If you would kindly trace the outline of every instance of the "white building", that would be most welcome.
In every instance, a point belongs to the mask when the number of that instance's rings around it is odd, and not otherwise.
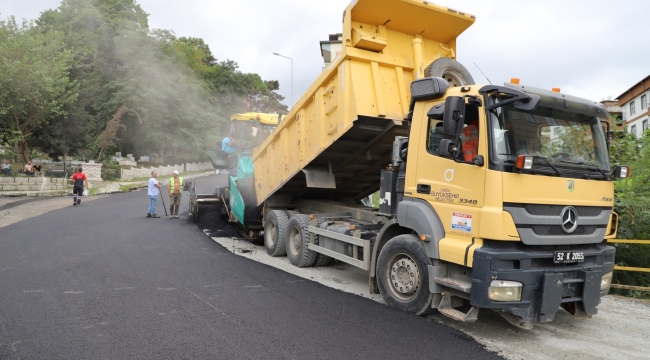
[[[333,61],[335,60],[342,50],[342,33],[335,34],[330,34],[327,41],[320,41],[321,50],[321,54],[323,58],[325,65],[323,68],[323,70]]]
[[[649,114],[648,103],[650,99],[650,75],[649,75],[617,97],[618,101],[618,105],[622,108],[622,113],[623,125],[626,130],[638,137],[642,136],[648,128],[649,120]]]

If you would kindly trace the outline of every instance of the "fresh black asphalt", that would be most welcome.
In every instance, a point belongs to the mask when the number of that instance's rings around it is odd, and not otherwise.
[[[148,201],[145,191],[137,191],[71,206],[20,222],[0,229],[0,359],[384,359],[500,359],[466,335],[445,325],[396,310],[370,300],[338,291],[230,253],[181,216],[179,220],[145,218]],[[209,190],[208,177],[198,179],[200,189]],[[187,213],[187,194],[183,195],[181,213]],[[165,214],[159,201],[158,213]]]

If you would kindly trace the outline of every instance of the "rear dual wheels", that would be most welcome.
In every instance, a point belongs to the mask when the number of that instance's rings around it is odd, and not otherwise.
[[[318,253],[316,257],[315,261],[313,265],[315,267],[325,266],[330,264],[332,260],[332,258],[326,255],[324,255],[320,253]]]
[[[308,215],[297,214],[290,217],[288,225],[288,235],[286,243],[287,256],[292,264],[298,267],[306,267],[314,265],[318,254],[311,250],[307,249],[307,245],[310,241],[310,234],[308,230],[310,223],[310,219]]]
[[[428,270],[429,260],[418,238],[412,234],[403,234],[395,237],[388,241],[382,249],[377,262],[377,273],[379,290],[386,303],[401,310],[421,315],[426,315],[432,311],[431,306],[433,295],[429,290],[429,279]]]
[[[333,259],[329,256],[319,253],[318,253],[316,257],[316,259],[313,266],[316,267],[325,266],[330,264],[332,260]],[[314,242],[316,245],[320,245],[319,239],[319,235],[315,234],[314,235]],[[321,228],[321,224],[322,224],[327,221],[323,219],[318,219],[317,222],[317,227]]]
[[[291,263],[297,267],[320,266],[328,265],[332,259],[328,256],[307,249],[307,243],[311,241],[308,229],[310,222],[309,216],[300,214],[296,211],[273,210],[268,213],[265,220],[264,233],[264,242],[265,248],[268,254],[275,257],[287,255]],[[290,219],[287,215],[291,215]],[[314,237],[317,239],[318,235]]]
[[[289,220],[286,213],[281,210],[272,210],[267,215],[264,228],[264,244],[268,254],[275,257],[287,255],[285,241]]]

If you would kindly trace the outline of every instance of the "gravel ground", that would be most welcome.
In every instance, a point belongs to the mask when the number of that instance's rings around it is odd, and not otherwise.
[[[474,323],[464,323],[455,321],[436,313],[431,318],[468,334],[491,350],[509,359],[627,359],[649,359],[646,338],[650,330],[650,302],[614,296],[605,296],[599,308],[599,313],[590,320],[573,320],[570,314],[563,310],[559,311],[552,323],[537,325],[531,330],[522,330],[511,325],[497,313],[483,309],[479,314],[479,320]],[[291,265],[286,257],[273,258],[267,255],[263,246],[253,244],[247,241],[228,237],[214,236],[214,228],[210,231],[203,231],[215,241],[234,253],[333,288],[384,303],[381,296],[370,294],[368,290],[368,276],[366,272],[346,264],[337,262],[325,267],[300,269]],[[223,223],[223,232],[229,227],[236,232],[229,224]]]
[[[650,302],[615,296],[605,296],[599,308],[599,313],[589,320],[573,320],[571,315],[562,309],[558,312],[553,322],[536,326],[531,330],[522,330],[510,325],[496,313],[482,310],[476,323],[459,323],[438,314],[432,317],[470,335],[489,349],[511,359],[649,359],[646,335],[650,330]]]
[[[96,194],[98,195],[101,194],[108,194],[120,192],[120,183],[118,182],[113,182],[111,183],[110,183],[105,186],[99,188]]]

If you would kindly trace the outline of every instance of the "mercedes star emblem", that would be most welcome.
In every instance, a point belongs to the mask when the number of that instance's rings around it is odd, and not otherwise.
[[[568,206],[562,209],[560,213],[561,218],[562,222],[562,228],[565,233],[571,233],[575,231],[578,225],[578,216],[577,211],[574,207]]]

